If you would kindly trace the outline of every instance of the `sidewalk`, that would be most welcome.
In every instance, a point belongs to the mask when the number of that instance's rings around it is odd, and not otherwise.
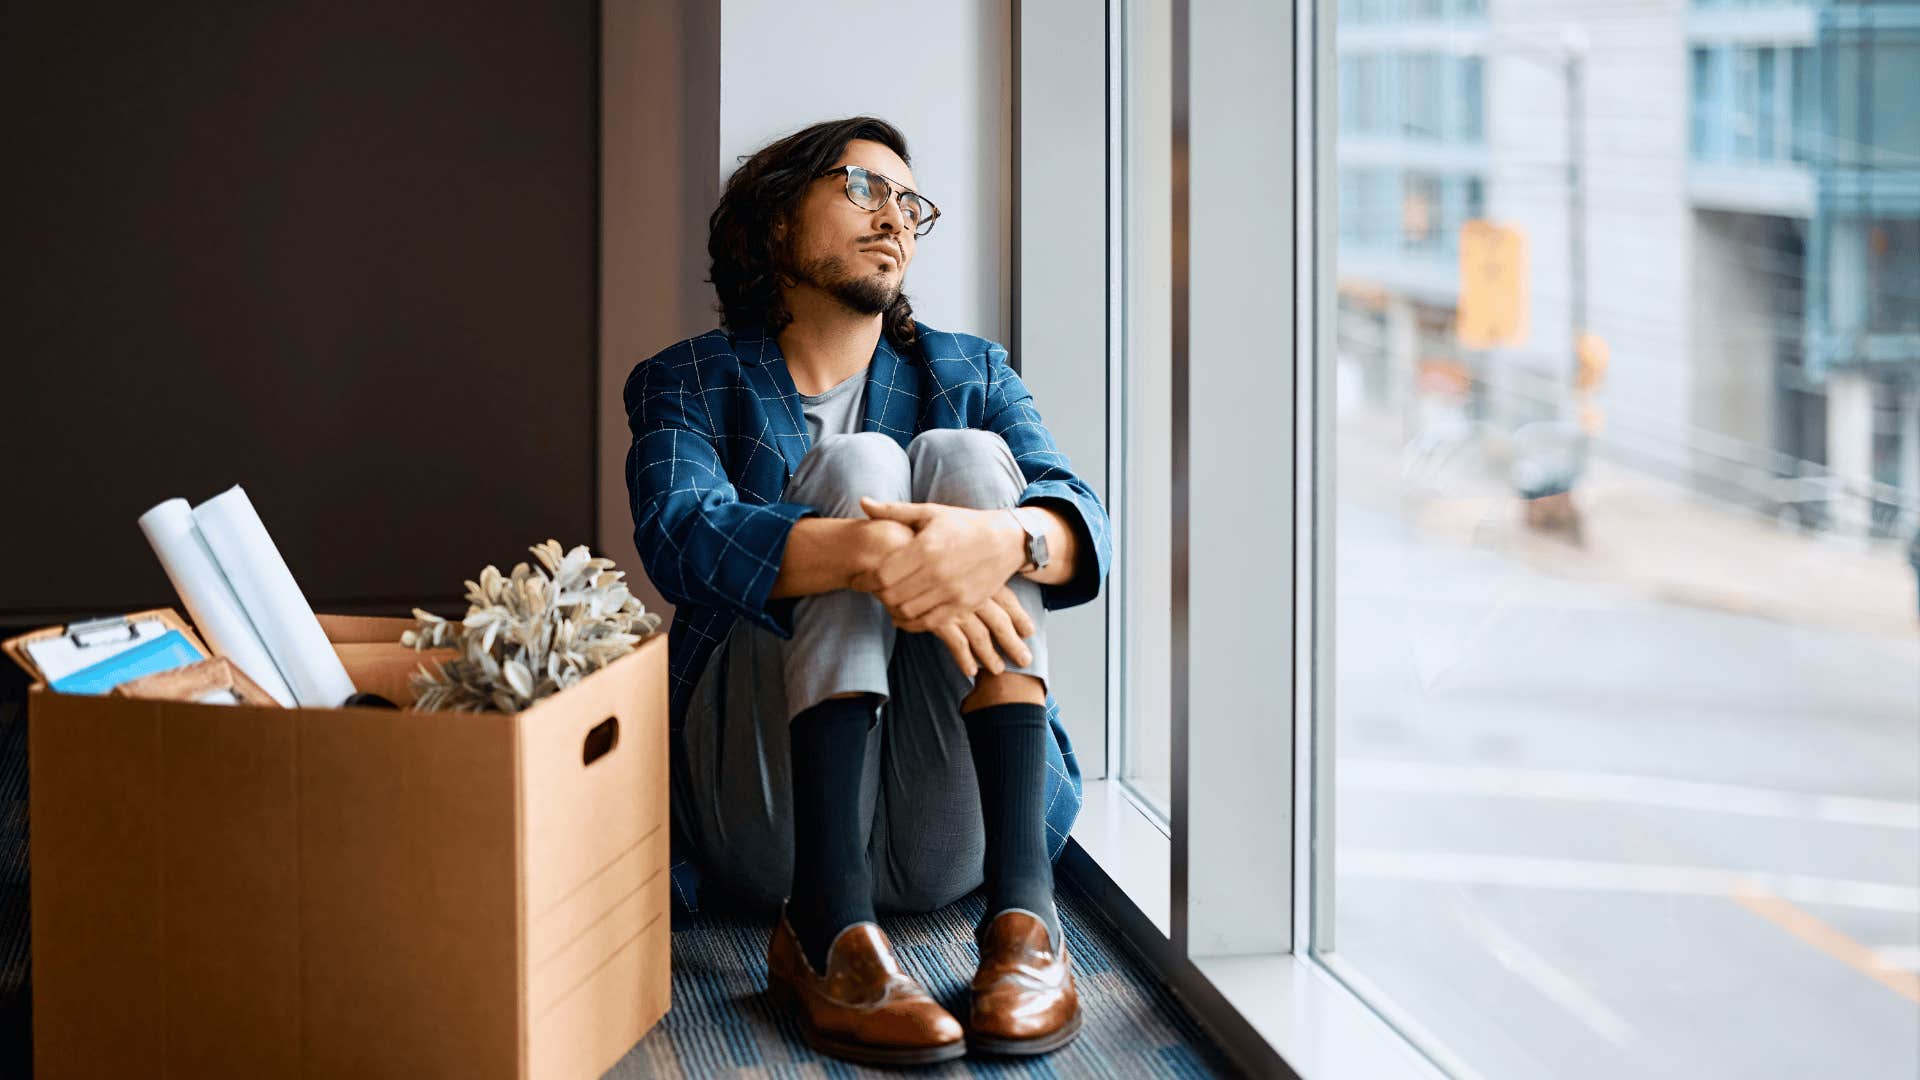
[[[1505,484],[1504,471],[1470,449],[1411,483],[1404,476],[1403,438],[1398,417],[1381,413],[1361,413],[1341,418],[1338,444],[1339,498],[1391,510],[1434,541],[1497,550],[1541,571],[1583,581],[1616,584],[1652,599],[1878,636],[1920,640],[1914,577],[1899,543],[1854,541],[1795,531],[1741,509],[1715,503],[1672,484],[1602,461],[1592,462],[1573,498],[1583,520],[1582,543],[1524,527],[1522,502]]]

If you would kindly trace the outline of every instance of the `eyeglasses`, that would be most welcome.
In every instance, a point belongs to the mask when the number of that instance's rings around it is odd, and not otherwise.
[[[896,195],[903,216],[916,236],[923,236],[930,232],[940,212],[928,199],[878,173],[853,164],[825,170],[818,177],[825,177],[844,172],[846,195],[852,203],[864,210],[878,212]]]

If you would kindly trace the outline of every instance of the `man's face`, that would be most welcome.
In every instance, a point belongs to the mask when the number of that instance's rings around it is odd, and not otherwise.
[[[794,276],[801,282],[833,297],[849,309],[862,314],[881,314],[899,297],[906,269],[914,256],[916,240],[911,223],[904,217],[896,198],[890,198],[877,210],[865,210],[847,197],[845,173],[833,173],[814,180],[798,207],[792,251]],[[910,190],[916,187],[910,168],[892,150],[876,142],[857,140],[849,143],[835,165],[856,165],[879,174]]]

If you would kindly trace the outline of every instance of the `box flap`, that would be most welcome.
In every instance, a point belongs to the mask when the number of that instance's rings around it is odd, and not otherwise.
[[[398,643],[403,632],[418,625],[417,620],[409,617],[360,616],[329,614],[316,614],[317,619],[330,642],[336,643]]]

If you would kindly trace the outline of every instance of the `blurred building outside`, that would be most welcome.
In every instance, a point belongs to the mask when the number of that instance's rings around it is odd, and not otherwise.
[[[1416,497],[1432,528],[1444,519],[1588,575],[1654,574],[1725,606],[1914,622],[1914,577],[1905,553],[1920,520],[1920,108],[1920,3],[1670,1],[1627,7],[1595,0],[1342,0],[1339,27],[1339,315],[1343,496]],[[1508,230],[1520,244],[1518,333],[1507,311],[1488,321],[1461,269],[1462,229]],[[1550,492],[1561,468],[1579,471],[1573,496],[1589,520],[1584,550],[1512,530],[1520,493]],[[1472,274],[1489,271],[1468,242]]]

